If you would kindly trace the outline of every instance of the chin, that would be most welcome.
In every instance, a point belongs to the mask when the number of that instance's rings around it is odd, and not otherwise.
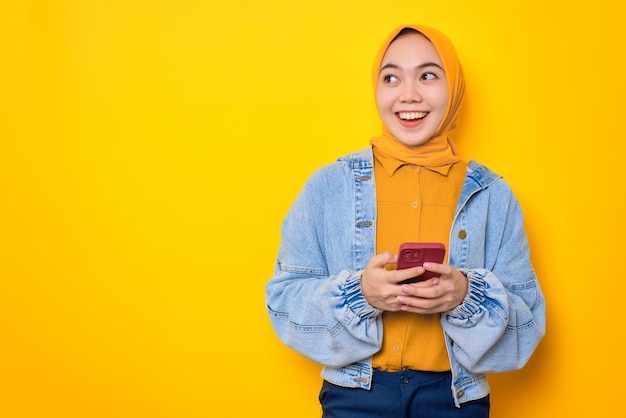
[[[406,146],[411,147],[416,147],[424,144],[428,142],[429,140],[430,139],[416,138],[418,139],[412,138],[406,138],[402,139],[403,138],[397,138],[400,142]]]
[[[402,129],[398,129],[394,131],[390,130],[391,134],[400,142],[404,145],[410,147],[416,147],[424,144],[428,142],[431,138],[433,133],[428,136],[425,136],[423,131],[419,133],[415,132],[407,132]]]

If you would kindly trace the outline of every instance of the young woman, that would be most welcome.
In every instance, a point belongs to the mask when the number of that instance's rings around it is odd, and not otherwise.
[[[293,204],[283,224],[282,237],[274,275],[266,287],[267,309],[275,330],[285,344],[322,365],[324,382],[320,395],[324,417],[489,417],[489,389],[485,374],[522,368],[545,333],[545,304],[531,261],[519,203],[502,178],[477,162],[465,162],[457,153],[449,134],[455,129],[464,93],[464,77],[453,46],[442,33],[424,26],[406,26],[396,29],[382,45],[373,68],[376,105],[383,124],[382,135],[371,140],[371,147],[343,157],[313,174]],[[446,244],[447,258],[442,264],[432,262],[402,270],[395,270],[399,246],[404,242],[437,242]],[[403,285],[402,281],[422,275],[426,270],[437,274],[432,278]]]

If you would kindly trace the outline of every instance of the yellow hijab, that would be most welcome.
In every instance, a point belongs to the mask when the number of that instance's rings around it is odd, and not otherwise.
[[[456,147],[449,135],[455,128],[459,117],[459,112],[464,95],[465,85],[461,65],[453,45],[445,35],[435,29],[424,26],[414,25],[404,25],[393,31],[381,46],[375,59],[372,72],[374,89],[375,91],[378,84],[380,67],[384,56],[389,46],[396,36],[405,28],[411,28],[419,32],[431,41],[440,56],[446,76],[449,94],[446,112],[438,128],[432,138],[424,144],[413,147],[405,146],[391,134],[387,127],[383,125],[382,136],[376,137],[371,140],[371,144],[383,155],[403,162],[428,167],[437,167],[449,165],[460,160]]]

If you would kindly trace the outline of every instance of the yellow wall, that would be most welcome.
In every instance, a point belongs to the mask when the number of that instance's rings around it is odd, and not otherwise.
[[[346,152],[362,148],[378,130],[370,87],[370,64],[379,42],[394,27],[406,21],[433,25],[451,36],[464,63],[469,88],[462,123],[461,152],[504,174],[517,193],[525,210],[534,259],[548,303],[548,333],[535,356],[524,370],[493,377],[493,416],[501,418],[571,416],[615,417],[621,412],[620,382],[626,368],[618,344],[624,329],[622,307],[626,290],[622,254],[625,229],[623,103],[625,90],[624,13],[616,0],[599,0],[581,5],[567,1],[358,1],[40,0],[3,0],[0,4],[0,417],[194,417],[227,416],[318,417],[319,368],[282,345],[272,331],[264,309],[264,283],[271,276],[282,217],[306,178],[317,167]]]

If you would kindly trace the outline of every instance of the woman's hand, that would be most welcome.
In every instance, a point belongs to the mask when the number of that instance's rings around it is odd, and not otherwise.
[[[384,267],[388,264],[396,263],[397,257],[389,252],[384,252],[371,258],[361,276],[361,288],[367,302],[374,307],[386,311],[400,311],[404,303],[400,302],[398,298],[402,296],[409,297],[407,293],[402,290],[403,286],[398,283],[420,275],[426,270],[422,267],[418,267],[401,270],[388,270]]]
[[[441,313],[455,308],[462,303],[468,291],[468,279],[459,271],[448,264],[441,264],[429,262],[423,264],[425,269],[439,274],[439,277],[417,283],[405,284],[400,286],[402,294],[398,296],[396,302],[401,304],[400,310],[404,311],[421,314]]]

